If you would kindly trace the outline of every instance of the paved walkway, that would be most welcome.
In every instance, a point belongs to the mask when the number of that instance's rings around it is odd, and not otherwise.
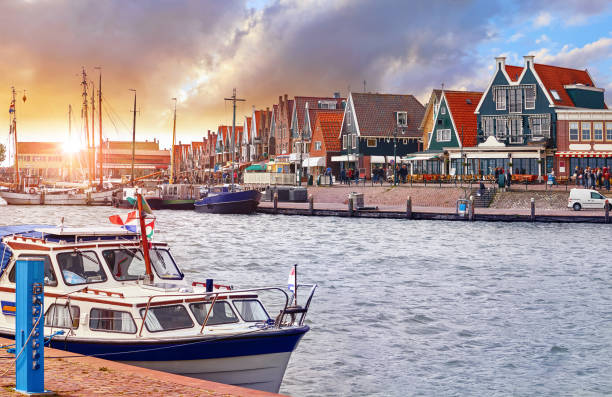
[[[240,396],[259,397],[269,397],[280,396],[277,394],[263,392],[151,370],[145,369],[92,357],[87,357],[59,350],[45,348],[45,388],[62,397],[93,396],[203,396],[236,397]],[[0,349],[0,374],[9,368],[8,372],[0,378],[0,396],[24,396],[13,390],[15,386],[15,374],[12,362],[14,355],[8,354],[5,349]],[[15,342],[0,337],[0,344],[7,345]],[[49,357],[80,356],[77,358],[51,358]]]

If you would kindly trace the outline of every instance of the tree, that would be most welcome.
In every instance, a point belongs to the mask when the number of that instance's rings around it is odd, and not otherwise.
[[[2,163],[5,159],[5,146],[2,144],[0,144],[0,163]]]

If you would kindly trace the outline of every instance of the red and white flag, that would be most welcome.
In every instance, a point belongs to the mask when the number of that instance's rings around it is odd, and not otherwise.
[[[291,291],[295,293],[296,278],[295,265],[291,268],[291,271],[288,278],[288,287],[289,291]]]

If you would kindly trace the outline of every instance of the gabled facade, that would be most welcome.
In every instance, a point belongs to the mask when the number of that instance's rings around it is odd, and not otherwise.
[[[278,105],[273,105],[270,117],[270,127],[269,136],[267,142],[268,158],[275,158],[277,146],[276,142],[277,130],[278,109]]]
[[[241,151],[240,156],[242,162],[246,162],[250,161],[251,147],[252,125],[252,117],[245,116],[244,121],[243,131],[240,147]]]
[[[308,173],[316,175],[324,173],[327,167],[331,167],[333,175],[338,176],[340,171],[340,163],[331,161],[331,157],[340,155],[341,147],[339,136],[342,124],[343,112],[336,110],[320,110],[311,114],[312,126],[312,134],[309,151],[310,155],[308,159],[303,160],[303,167],[308,167]]]
[[[337,156],[332,160],[343,162],[344,166],[357,168],[365,172],[367,178],[370,174],[373,164],[383,164],[418,151],[421,147],[422,132],[419,127],[425,112],[424,106],[412,95],[375,94],[369,93],[351,93],[348,98],[344,114],[340,137],[342,144],[342,156]]]
[[[268,154],[269,147],[268,143],[270,138],[270,130],[272,122],[272,113],[267,107],[266,110],[253,110],[252,118],[253,122],[251,126],[250,155],[250,161],[260,161],[269,158],[269,152]]]
[[[440,102],[442,90],[437,89],[433,89],[428,102],[427,103],[423,119],[419,125],[419,129],[423,131],[423,136],[422,140],[423,144],[423,149],[424,151],[428,150],[428,146],[430,137],[434,126],[434,122],[435,118]]]
[[[457,91],[443,91],[440,100],[427,146],[429,152],[439,151],[443,151],[447,148],[472,147],[477,145],[477,117],[474,111],[483,93],[481,92]]]
[[[278,110],[278,118],[276,119],[275,130],[276,151],[276,155],[287,155],[291,153],[293,140],[290,128],[291,118],[294,106],[294,101],[289,99],[285,93],[284,97],[279,97]]]

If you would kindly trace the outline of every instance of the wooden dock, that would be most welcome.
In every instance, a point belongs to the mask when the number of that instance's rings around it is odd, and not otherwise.
[[[314,203],[311,209],[309,203],[279,202],[275,209],[273,202],[261,202],[257,210],[258,213],[285,215],[312,216],[328,216],[366,218],[402,219],[425,220],[464,221],[509,222],[580,223],[610,223],[610,219],[603,210],[592,210],[574,211],[569,209],[565,210],[542,210],[520,209],[505,209],[475,208],[472,218],[468,212],[464,215],[458,215],[455,208],[441,207],[418,207],[380,206],[375,209],[357,209],[350,211],[348,205],[337,203]]]

